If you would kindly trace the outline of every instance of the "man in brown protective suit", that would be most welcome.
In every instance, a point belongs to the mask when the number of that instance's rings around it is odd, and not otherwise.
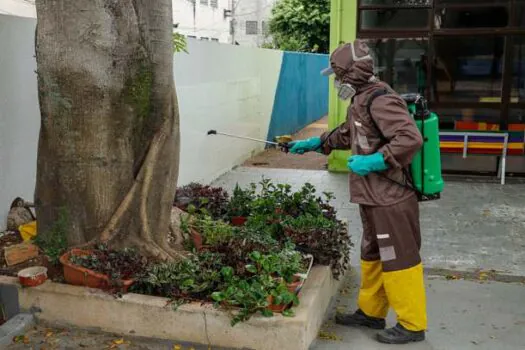
[[[363,326],[375,329],[384,329],[386,316],[390,306],[397,313],[397,326],[378,332],[377,339],[382,343],[403,344],[424,340],[427,323],[423,268],[419,252],[421,244],[418,199],[416,193],[409,186],[405,186],[409,163],[422,145],[422,137],[407,109],[406,102],[385,83],[379,81],[373,74],[373,59],[366,44],[359,39],[352,43],[340,47],[331,54],[330,67],[322,72],[326,75],[334,74],[339,97],[344,100],[352,100],[347,115],[347,121],[336,129],[320,136],[291,143],[291,153],[300,154],[310,151],[316,151],[328,154],[333,150],[352,150],[352,155],[348,160],[351,201],[360,205],[363,233],[361,248],[361,283],[358,301],[358,309],[355,313],[336,315],[337,323],[350,326]]]

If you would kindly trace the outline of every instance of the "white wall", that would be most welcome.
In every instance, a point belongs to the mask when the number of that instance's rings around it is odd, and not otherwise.
[[[173,0],[173,19],[174,23],[179,23],[179,27],[176,30],[180,33],[189,36],[193,36],[198,39],[202,38],[215,39],[223,43],[231,43],[230,28],[230,23],[231,17],[224,17],[224,10],[231,9],[231,0],[217,0],[217,7],[211,6],[211,0]]]
[[[10,15],[15,16],[35,18],[36,16],[36,10],[34,4],[34,0],[0,0],[0,14]]]
[[[0,231],[5,228],[5,221],[11,202],[15,197],[20,196],[27,200],[33,200],[36,174],[36,154],[40,119],[37,94],[36,63],[34,56],[34,32],[36,23],[34,19],[0,15],[0,46],[1,50],[0,59]]]
[[[259,151],[265,146],[253,142],[206,135],[208,130],[213,129],[263,139],[267,136],[282,59],[282,52],[201,41],[189,39],[189,54],[181,53],[176,55],[174,68],[181,120],[181,156],[179,184],[186,184],[193,181],[209,182]],[[35,186],[37,145],[40,123],[34,53],[34,36],[35,20],[10,16],[0,15],[0,127],[0,230],[5,227],[5,219],[12,199],[18,196],[32,200]]]
[[[282,52],[277,51],[209,43],[189,40],[189,55],[183,53],[175,55],[175,81],[177,89],[181,119],[182,144],[179,183],[186,184],[193,181],[202,182],[209,182],[264,148],[263,144],[229,138],[222,136],[207,136],[206,132],[210,129],[262,139],[266,139],[282,60]]]

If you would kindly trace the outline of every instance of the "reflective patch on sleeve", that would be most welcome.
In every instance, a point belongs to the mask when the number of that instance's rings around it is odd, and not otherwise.
[[[396,260],[396,255],[394,246],[388,246],[386,247],[380,247],[380,253],[381,261],[386,262],[394,260]]]
[[[358,133],[357,135],[359,145],[362,149],[367,150],[371,148],[369,144],[368,139],[367,137]]]
[[[386,239],[390,238],[390,235],[388,234],[381,234],[377,235],[377,238],[380,239]]]

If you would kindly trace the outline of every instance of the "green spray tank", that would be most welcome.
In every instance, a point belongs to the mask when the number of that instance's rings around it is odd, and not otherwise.
[[[417,126],[423,137],[423,144],[421,148],[414,157],[411,164],[411,174],[413,185],[418,192],[422,200],[432,200],[439,199],[444,187],[444,182],[442,177],[441,158],[439,132],[439,119],[437,115],[429,110],[427,102],[425,98],[418,94],[405,94],[401,96],[407,104],[409,112],[414,119]]]

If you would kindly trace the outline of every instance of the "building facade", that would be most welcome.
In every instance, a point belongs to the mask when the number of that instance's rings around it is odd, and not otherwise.
[[[261,47],[268,39],[268,24],[273,6],[277,0],[235,0],[234,5],[234,9],[232,33],[232,41],[240,45],[255,47]]]
[[[233,2],[232,0],[173,0],[173,19],[176,31],[187,36],[187,37],[224,43],[231,43],[231,23],[232,17],[231,13]]]

